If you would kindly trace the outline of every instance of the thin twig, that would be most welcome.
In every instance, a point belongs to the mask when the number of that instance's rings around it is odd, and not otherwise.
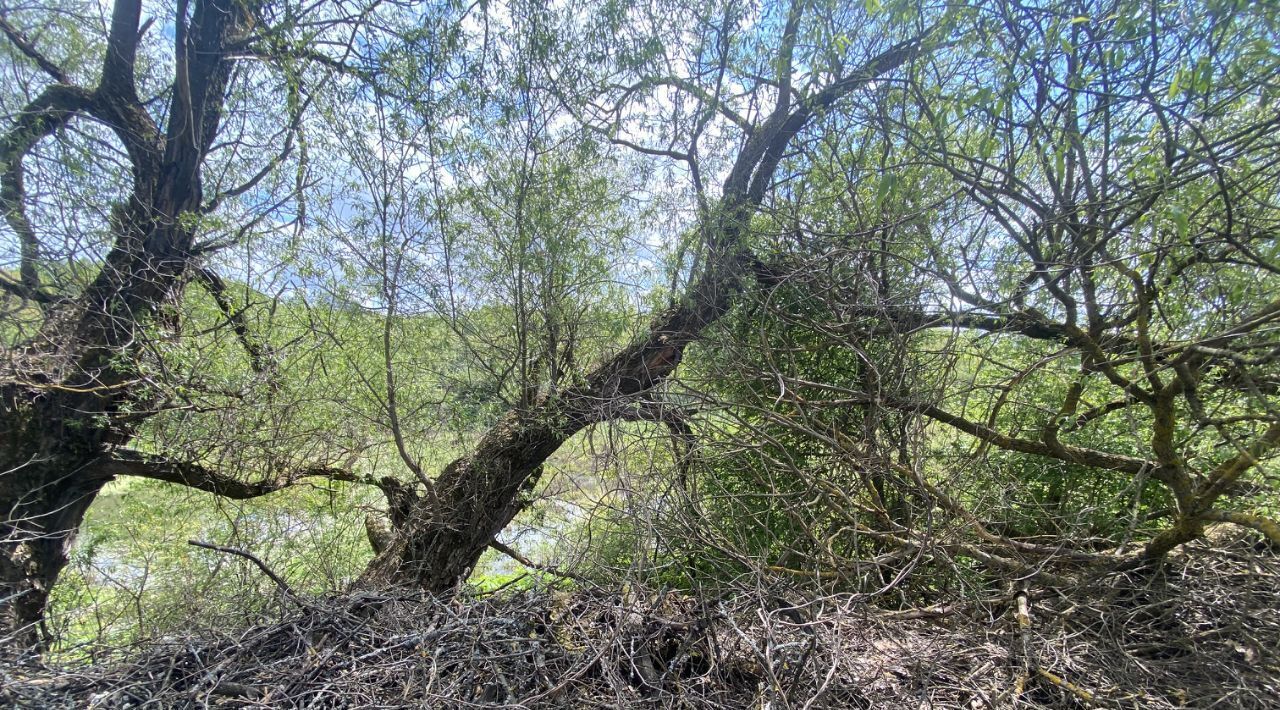
[[[188,539],[188,544],[201,548],[242,557],[252,562],[267,576],[274,582],[283,594],[293,602],[301,607],[307,607],[306,602],[295,592],[291,588],[284,579],[267,566],[265,562],[253,554],[243,550]]]

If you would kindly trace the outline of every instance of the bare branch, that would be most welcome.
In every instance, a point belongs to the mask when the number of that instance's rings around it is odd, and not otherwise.
[[[317,478],[379,485],[374,480],[353,473],[348,469],[323,466],[314,466],[291,470],[271,472],[271,476],[259,481],[250,482],[193,461],[182,461],[125,448],[118,448],[102,459],[97,466],[103,475],[126,475],[174,483],[228,498],[240,500],[256,498],[287,488],[306,478]]]
[[[650,79],[642,82],[641,86],[667,86],[679,89],[692,95],[709,108],[717,112],[730,121],[747,135],[755,128],[747,119],[723,101],[719,100],[705,89],[687,79],[672,76]]]
[[[514,560],[527,568],[547,573],[556,576],[580,582],[587,582],[585,578],[575,573],[559,569],[553,566],[539,564],[534,562],[513,548],[495,539],[489,543],[489,547]]]
[[[984,425],[976,423],[950,413],[932,404],[914,405],[907,403],[886,403],[899,409],[914,410],[930,418],[950,426],[1002,449],[1037,455],[1098,468],[1136,474],[1146,471],[1152,471],[1159,468],[1156,463],[1133,457],[1063,444],[1052,446],[1044,442],[1015,438]]]
[[[289,599],[300,606],[306,606],[301,598],[287,583],[287,582],[256,556],[244,550],[201,542],[196,540],[189,540],[188,544],[200,548],[233,555],[247,559],[257,566],[280,590]]]
[[[197,278],[213,298],[226,319],[231,325],[234,333],[250,359],[250,364],[255,373],[262,374],[265,370],[268,351],[252,337],[245,315],[245,309],[235,309],[228,295],[226,283],[218,274],[207,268],[199,268],[194,271]]]
[[[0,14],[0,29],[21,52],[36,63],[39,68],[56,81],[63,84],[70,84],[69,80],[63,69],[50,60],[36,48],[33,42],[22,32],[13,26],[4,15]]]
[[[1263,535],[1271,546],[1280,548],[1280,524],[1273,519],[1266,516],[1250,514],[1234,511],[1215,511],[1207,512],[1204,517],[1209,520],[1230,523],[1255,530]]]
[[[39,302],[49,302],[39,297],[40,279],[38,271],[39,243],[34,229],[26,214],[23,162],[25,155],[42,139],[58,131],[76,114],[88,110],[92,101],[91,95],[84,90],[63,84],[56,84],[48,87],[20,113],[14,125],[0,141],[0,207],[9,225],[18,237],[21,255],[19,282],[21,293],[9,288],[13,292]]]
[[[1280,443],[1280,421],[1272,424],[1253,443],[1239,451],[1237,455],[1221,463],[1208,474],[1200,492],[1197,497],[1201,504],[1206,508],[1244,473],[1257,464],[1265,454]]]
[[[12,281],[7,275],[0,273],[0,289],[16,297],[44,305],[52,304],[58,301],[58,297],[38,289],[32,289],[19,282]]]

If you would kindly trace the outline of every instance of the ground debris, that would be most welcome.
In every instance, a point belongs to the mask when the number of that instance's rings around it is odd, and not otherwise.
[[[0,667],[0,704],[46,708],[237,707],[368,707],[939,708],[1273,708],[1280,702],[1280,558],[1238,547],[1177,556],[1158,574],[1112,574],[1074,590],[1025,590],[980,602],[947,603],[943,613],[886,613],[854,595],[828,595],[800,603],[783,601],[777,591],[701,597],[649,590],[528,590],[445,601],[397,590],[308,601],[300,613],[230,635],[206,633],[149,644],[86,667]]]

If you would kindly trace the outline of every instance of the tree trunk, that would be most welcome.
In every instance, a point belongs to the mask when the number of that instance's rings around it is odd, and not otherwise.
[[[186,219],[207,209],[202,178],[203,163],[219,132],[233,63],[231,49],[250,22],[250,5],[228,0],[196,0],[175,17],[175,81],[165,121],[156,122],[139,96],[134,69],[139,41],[145,33],[140,0],[118,0],[113,4],[99,84],[91,90],[72,85],[66,73],[49,63],[45,70],[54,81],[14,119],[0,141],[0,210],[22,243],[21,283],[6,290],[43,310],[40,334],[9,352],[0,381],[0,537],[0,653],[23,657],[46,646],[41,624],[50,593],[89,505],[112,475],[105,458],[134,436],[140,416],[118,417],[123,406],[153,396],[134,380],[134,360],[142,351],[146,328],[166,300],[177,296],[183,274],[193,266],[194,231]],[[133,183],[129,198],[112,209],[110,229],[113,241],[94,279],[79,293],[65,287],[50,293],[40,289],[37,234],[26,213],[23,158],[41,141],[52,138],[76,116],[89,116],[112,130],[131,162]]]
[[[43,652],[51,639],[42,627],[50,591],[68,561],[68,554],[86,512],[106,481],[77,478],[69,473],[79,466],[74,462],[53,463],[16,479],[20,486],[0,485],[0,507],[6,511],[7,519],[0,531],[0,599],[6,600],[0,604],[0,648],[19,652]],[[21,486],[37,492],[21,495]]]
[[[365,580],[375,584],[408,583],[436,593],[446,592],[466,577],[490,542],[529,502],[526,496],[540,477],[543,461],[582,425],[567,421],[557,426],[534,413],[511,413],[485,435],[473,455],[459,459],[447,467],[436,481],[430,502],[404,488],[402,494],[413,496],[406,518],[398,522],[391,541],[365,572]]]
[[[0,562],[0,653],[16,658],[41,652],[51,639],[42,625],[51,589],[68,561],[68,554],[87,509],[111,477],[98,468],[99,450],[106,433],[85,416],[51,419],[46,416],[54,398],[16,398],[15,387],[7,387],[0,412],[0,429],[6,433],[0,449]]]
[[[656,321],[648,337],[623,350],[591,374],[583,385],[540,397],[527,408],[510,411],[479,441],[472,453],[449,464],[426,493],[421,495],[404,486],[387,488],[394,534],[363,575],[363,581],[370,584],[406,583],[437,593],[447,592],[464,580],[495,536],[531,502],[530,493],[540,477],[544,462],[569,438],[591,424],[614,418],[636,397],[658,384],[675,371],[685,346],[727,308],[733,280],[705,280],[693,291],[702,297],[687,305],[674,307]]]

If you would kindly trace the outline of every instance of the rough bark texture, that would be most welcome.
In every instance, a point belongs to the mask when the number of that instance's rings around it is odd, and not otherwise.
[[[446,592],[464,579],[492,540],[530,502],[528,496],[541,474],[543,463],[569,438],[592,423],[612,418],[631,396],[648,390],[674,372],[683,350],[693,337],[727,307],[729,287],[722,288],[718,297],[699,306],[676,306],[656,324],[650,336],[618,354],[593,374],[584,386],[537,400],[532,407],[507,413],[478,443],[473,453],[449,464],[424,495],[402,487],[391,494],[393,534],[365,574],[365,581],[376,584],[407,583],[436,592]]]
[[[0,503],[5,511],[0,531],[4,554],[0,555],[0,637],[15,635],[7,644],[20,649],[38,649],[44,645],[43,631],[39,626],[52,586],[68,560],[68,551],[89,504],[110,477],[97,474],[92,466],[93,430],[87,430],[89,441],[79,432],[39,426],[35,417],[15,422],[7,392],[2,428],[7,431],[0,463]]]

